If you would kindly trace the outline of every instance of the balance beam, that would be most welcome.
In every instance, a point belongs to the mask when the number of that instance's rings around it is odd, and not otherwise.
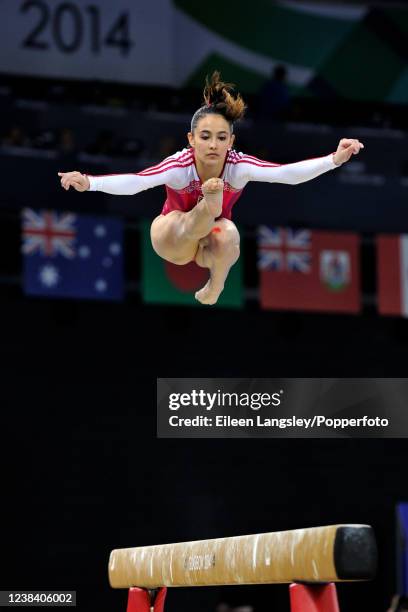
[[[334,525],[328,526],[199,541],[112,550],[109,561],[109,578],[112,588],[126,588],[137,587],[153,589],[165,586],[174,587],[257,584],[298,582],[315,583],[366,580],[373,578],[376,570],[377,554],[374,533],[369,525]]]

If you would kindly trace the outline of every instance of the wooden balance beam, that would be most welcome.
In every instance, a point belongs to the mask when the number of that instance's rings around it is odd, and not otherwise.
[[[256,584],[301,582],[306,583],[321,583],[372,579],[376,571],[377,555],[375,538],[371,527],[366,525],[334,525],[320,527],[199,541],[112,550],[109,561],[109,578],[112,588],[124,588],[137,587],[152,589],[168,586],[173,587]]]

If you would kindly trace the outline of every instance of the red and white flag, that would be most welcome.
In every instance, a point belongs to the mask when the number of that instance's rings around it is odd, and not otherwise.
[[[380,314],[389,315],[397,315],[408,317],[408,235],[378,235],[376,240],[377,246],[377,270],[378,292],[378,309]]]
[[[314,231],[306,229],[276,228],[261,226],[258,230],[258,265],[260,272],[260,284],[261,306],[266,309],[323,311],[358,313],[360,308],[359,236],[357,234]]]

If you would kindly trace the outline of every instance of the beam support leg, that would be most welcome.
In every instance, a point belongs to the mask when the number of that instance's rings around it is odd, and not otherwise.
[[[290,596],[291,612],[340,612],[335,583],[328,583],[330,584],[318,585],[290,584]]]
[[[164,612],[164,604],[167,592],[167,588],[165,587],[153,590],[149,590],[135,587],[129,589],[128,596],[127,612]]]

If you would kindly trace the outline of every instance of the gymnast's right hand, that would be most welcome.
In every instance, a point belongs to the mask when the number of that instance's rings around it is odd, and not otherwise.
[[[71,172],[58,172],[58,174],[61,178],[61,186],[67,190],[72,186],[76,190],[80,192],[86,191],[90,188],[90,183],[89,178],[85,175],[77,171],[73,171]]]

